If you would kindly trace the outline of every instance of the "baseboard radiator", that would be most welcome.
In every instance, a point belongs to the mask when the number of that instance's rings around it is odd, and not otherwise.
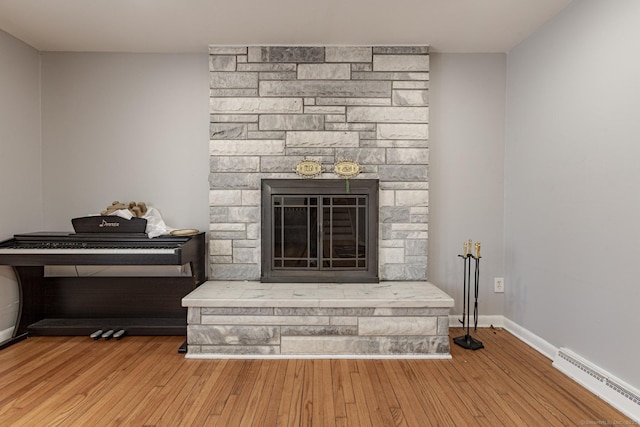
[[[552,365],[628,416],[636,421],[640,422],[640,392],[587,361],[566,348],[560,348],[557,353]]]

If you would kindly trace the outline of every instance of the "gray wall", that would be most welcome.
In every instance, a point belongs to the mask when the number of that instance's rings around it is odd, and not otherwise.
[[[45,227],[50,230],[70,228],[69,218],[104,209],[105,204],[116,199],[132,200],[145,199],[160,208],[170,226],[206,229],[208,225],[208,80],[207,55],[177,55],[44,53],[43,58],[43,139],[45,186]],[[461,312],[461,267],[459,257],[463,242],[470,238],[482,242],[480,315],[502,315],[503,294],[493,294],[493,277],[503,275],[502,196],[505,58],[504,54],[433,54],[429,98],[431,117],[429,236],[429,279],[458,300],[456,311]],[[172,138],[165,135],[174,131],[175,121],[188,137]],[[145,173],[132,177],[131,168],[144,169]],[[189,206],[186,212],[176,210],[178,205]],[[189,221],[186,214],[199,216]],[[155,185],[168,180],[170,184]]]
[[[0,30],[0,196],[2,213],[0,217],[0,241],[9,238],[15,233],[31,231],[40,229],[42,225],[42,188],[40,150],[40,58],[36,50],[5,33]],[[9,337],[17,315],[18,296],[17,285],[11,267],[0,266],[0,341]]]
[[[45,53],[43,57],[42,109],[45,230],[70,230],[70,218],[100,211],[113,200],[144,200],[159,208],[170,226],[207,229],[209,220],[208,203],[208,78],[207,55],[184,55]],[[458,303],[455,312],[461,312],[461,267],[459,257],[463,242],[470,238],[482,242],[480,315],[502,315],[503,294],[493,294],[493,277],[503,275],[502,194],[505,55],[433,54],[429,100],[432,112],[430,141],[429,279],[454,297]],[[40,229],[34,226],[25,230]]]
[[[10,238],[14,233],[32,231],[42,227],[42,186],[40,132],[40,56],[36,50],[5,33],[0,31],[0,103],[0,200],[2,200],[2,218],[0,222],[0,239]]]
[[[566,347],[634,386],[640,388],[640,370],[637,365],[640,343],[637,339],[638,319],[637,315],[638,293],[636,265],[640,232],[640,169],[638,162],[640,155],[640,58],[637,53],[637,42],[640,38],[640,2],[583,0],[572,4],[537,33],[508,54],[505,217],[506,287],[505,316],[556,346]]]
[[[469,239],[481,242],[479,315],[499,315],[503,313],[504,294],[493,293],[493,278],[504,276],[503,253],[504,135],[506,54],[431,54],[430,99],[430,168],[429,235],[429,280],[454,298],[456,306],[452,313],[462,313],[462,300],[463,260],[456,256],[463,252],[463,243]]]
[[[168,227],[208,229],[208,70],[207,55],[44,53],[42,57],[42,143],[44,194],[44,227],[48,230],[71,230],[71,218],[99,212],[113,201],[143,201],[159,209]]]

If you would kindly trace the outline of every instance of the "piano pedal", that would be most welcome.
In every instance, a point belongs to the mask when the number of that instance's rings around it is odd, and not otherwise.
[[[97,330],[91,334],[90,333],[90,338],[92,338],[94,340],[98,340],[101,336],[103,334],[103,330],[102,329],[98,329],[100,330]]]
[[[123,338],[126,333],[127,332],[123,329],[121,329],[119,330],[113,334],[113,338],[114,338],[117,340],[119,340]]]
[[[113,336],[114,332],[112,329],[110,329],[102,334],[101,337],[106,340],[108,340]]]

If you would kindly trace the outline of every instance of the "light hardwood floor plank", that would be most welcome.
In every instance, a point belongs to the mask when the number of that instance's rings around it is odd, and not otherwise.
[[[452,360],[377,360],[331,359],[245,360],[192,360],[176,352],[184,337],[127,337],[120,341],[93,341],[86,337],[33,337],[0,351],[0,426],[222,426],[226,427],[283,426],[481,426],[578,425],[590,422],[629,424],[630,420],[553,367],[549,360],[504,330],[492,328],[482,328],[472,334],[484,343],[485,349],[470,351],[451,343]],[[452,338],[464,333],[460,328],[450,330]]]
[[[284,385],[285,383],[288,364],[280,361],[271,361],[270,365],[275,372],[273,387],[270,394],[267,399],[264,418],[262,419],[261,426],[273,426],[277,425],[279,407],[284,391]]]
[[[386,387],[392,387],[395,394],[398,400],[402,411],[408,425],[417,425],[421,424],[426,427],[429,427],[434,425],[429,418],[422,401],[413,388],[416,379],[412,372],[408,377],[402,368],[402,364],[392,361],[386,360],[381,363],[380,369],[383,369],[388,377],[390,385]],[[399,386],[404,383],[404,387]]]

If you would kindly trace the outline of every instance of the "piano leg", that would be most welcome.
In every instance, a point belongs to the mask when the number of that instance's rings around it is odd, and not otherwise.
[[[13,266],[18,281],[19,289],[19,304],[18,317],[14,333],[14,337],[27,334],[27,329],[29,325],[42,319],[44,315],[43,302],[43,288],[44,266]]]
[[[42,280],[44,275],[44,266],[23,267],[15,266],[13,268],[17,278],[19,293],[19,305],[16,323],[12,337],[0,343],[0,350],[8,347],[27,338],[28,334],[27,329],[30,324],[41,319],[43,315]]]

